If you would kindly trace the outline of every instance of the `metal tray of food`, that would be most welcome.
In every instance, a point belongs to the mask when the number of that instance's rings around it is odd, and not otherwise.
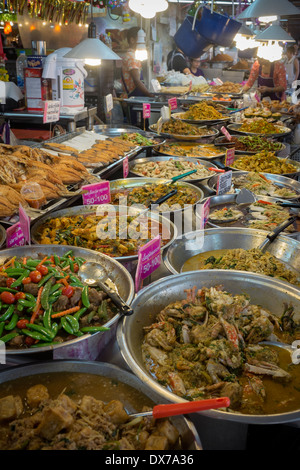
[[[294,179],[283,176],[266,173],[260,173],[256,175],[262,175],[262,183],[264,182],[263,179],[266,178],[271,184],[277,186],[279,190],[284,188],[295,193],[295,195],[285,196],[281,194],[276,196],[276,193],[268,191],[268,194],[261,194],[254,188],[247,188],[254,193],[262,197],[268,196],[269,197],[278,197],[281,199],[296,201],[300,199],[300,182]],[[234,171],[232,175],[232,186],[234,191],[238,193],[239,188],[235,186],[235,181],[240,177],[249,175],[249,172]],[[218,174],[208,180],[207,185],[210,190],[216,191],[217,186]]]
[[[240,131],[242,124],[234,123],[232,123],[227,126],[229,130],[234,132],[237,133],[245,135],[261,135],[269,137],[274,137],[279,138],[284,137],[290,134],[292,131],[291,129],[287,127],[281,126],[282,132],[272,133],[267,133],[269,134],[263,133],[257,133],[245,131]]]
[[[261,230],[240,228],[236,227],[228,228],[208,228],[204,230],[198,230],[179,236],[164,254],[164,263],[167,269],[173,274],[178,274],[183,271],[183,267],[186,262],[194,256],[200,253],[214,254],[210,252],[218,250],[242,249],[246,250],[257,249],[266,239],[266,232]],[[288,267],[299,274],[300,268],[300,242],[284,235],[279,235],[268,247],[267,251],[281,261]]]
[[[294,179],[298,177],[300,173],[300,162],[290,159],[286,158],[284,159],[279,157],[275,157],[277,158],[282,162],[284,162],[288,164],[293,165],[296,171],[295,171],[291,173],[283,173],[279,175],[284,176]],[[246,154],[237,154],[235,155],[235,159],[234,161],[245,158],[245,159],[247,163],[247,157],[250,158],[250,156]],[[240,169],[232,166],[227,167],[235,171],[248,171],[243,168]],[[249,171],[254,171],[250,169]]]
[[[42,217],[36,222],[33,225],[31,229],[31,238],[33,243],[39,245],[40,251],[44,245],[39,243],[38,231],[42,225],[51,219],[64,217],[89,216],[94,216],[98,213],[99,215],[104,214],[107,210],[111,215],[112,208],[117,217],[121,214],[123,218],[125,214],[138,217],[141,211],[141,209],[135,207],[115,206],[102,204],[101,206],[94,205],[77,206],[53,212]],[[174,224],[165,217],[158,213],[150,212],[143,217],[146,218],[149,225],[148,229],[153,228],[152,235],[155,236],[155,227],[160,223],[163,234],[162,243],[161,247],[162,251],[168,247],[177,236],[177,230]],[[115,260],[124,263],[138,260],[138,254],[132,254],[132,255],[112,257]],[[154,226],[150,227],[153,220]],[[97,250],[97,252],[93,250],[94,253],[99,253]]]
[[[199,141],[205,138],[214,138],[219,135],[219,130],[214,128],[207,129],[207,130],[208,131],[201,135],[189,135],[191,134],[185,135],[171,134],[163,132],[158,133],[157,131],[156,124],[153,124],[149,126],[150,130],[158,135],[162,136],[163,137],[177,140],[188,141]],[[204,128],[205,127],[199,126],[200,128]]]
[[[218,136],[214,141],[214,145],[219,146],[223,146],[231,148],[235,148],[234,143],[230,142],[231,141],[224,142],[225,136]],[[254,151],[235,150],[235,153],[238,154],[253,155],[260,152],[259,150],[255,151]],[[277,155],[281,152],[286,149],[286,145],[281,142],[277,142],[275,143],[280,145],[280,148],[274,152],[276,156]],[[236,135],[232,134],[232,137],[238,138],[240,137],[244,137],[247,135],[240,135],[242,134]],[[273,139],[267,139],[271,141]]]
[[[223,118],[215,119],[198,119],[200,120],[184,118],[184,113],[173,113],[171,117],[174,119],[180,120],[184,122],[186,122],[190,124],[201,125],[208,125],[206,126],[212,125],[216,125],[220,124],[225,123],[231,120],[231,117],[229,116]]]
[[[220,152],[212,155],[189,155],[185,156],[175,154],[176,150],[172,153],[168,153],[168,152],[159,148],[155,150],[155,154],[162,156],[169,155],[173,157],[194,158],[206,160],[211,160],[218,159],[224,157],[226,153],[226,149],[219,146],[215,148]],[[185,142],[180,141],[178,142],[170,140],[161,145],[166,145],[170,144],[170,146],[178,144],[178,145],[183,147],[187,146],[196,147],[202,148],[200,147],[206,148],[208,153],[210,147],[213,148],[215,147],[214,143],[210,144],[206,144],[184,141]]]
[[[132,278],[128,272],[117,260],[98,252],[87,249],[76,247],[72,247],[65,245],[32,245],[22,247],[12,248],[1,251],[0,262],[1,265],[10,258],[14,257],[39,258],[41,253],[49,256],[54,255],[61,257],[71,249],[75,257],[80,257],[89,262],[95,263],[105,270],[108,274],[108,281],[113,284],[124,301],[130,304],[134,296],[134,286]],[[86,340],[88,345],[91,337],[91,345],[95,340],[97,343],[97,348],[101,346],[98,342],[105,341],[104,337],[106,333],[111,338],[114,325],[118,320],[121,315],[117,314],[104,325],[112,330],[103,332],[92,335],[87,334],[62,343],[36,348],[16,349],[6,348],[6,353],[10,355],[32,355],[43,352],[56,350],[62,348],[61,356],[68,347],[76,349],[79,343]],[[79,345],[79,350],[84,351],[86,347]]]
[[[125,195],[129,192],[134,188],[144,187],[147,185],[164,185],[167,181],[166,179],[154,178],[145,178],[139,177],[137,178],[131,178],[121,179],[115,180],[110,182],[111,197],[115,191],[115,193],[119,193],[123,191]],[[166,194],[173,189],[178,187],[182,189],[188,189],[193,191],[196,195],[197,200],[193,205],[201,202],[204,198],[204,194],[202,190],[196,186],[184,181],[179,181],[173,185],[168,188],[166,185]],[[174,215],[185,210],[183,206],[181,209],[177,209],[170,211],[158,211],[163,215],[169,214],[170,215]],[[168,201],[165,202],[168,204]]]
[[[216,165],[207,160],[204,160],[192,158],[165,156],[164,156],[141,158],[136,159],[129,164],[130,174],[139,177],[145,177],[149,178],[148,176],[142,175],[134,171],[134,166],[137,164],[145,164],[152,162],[168,162],[169,160],[173,160],[180,163],[180,162],[188,164],[186,170],[180,170],[181,174],[182,174],[191,170],[198,164],[201,165],[211,173],[210,175],[206,175],[202,177],[191,175],[191,177],[188,176],[180,181],[185,181],[191,183],[191,184],[206,180],[214,174],[214,169],[217,169]],[[208,170],[211,168],[213,170]],[[174,176],[173,174],[170,178]]]
[[[176,301],[187,301],[187,290],[193,291],[196,286],[196,291],[204,287],[209,288],[217,286],[223,286],[224,290],[233,295],[247,294],[250,298],[250,303],[260,306],[279,318],[283,313],[286,305],[292,305],[296,312],[295,321],[299,321],[300,303],[300,290],[280,280],[262,275],[247,272],[223,270],[207,270],[191,272],[169,276],[153,283],[142,290],[133,301],[132,306],[136,312],[134,316],[125,318],[119,323],[117,331],[117,340],[122,356],[133,373],[144,383],[157,392],[164,398],[174,403],[185,403],[185,398],[174,393],[168,388],[156,380],[147,370],[143,359],[141,345],[144,337],[145,327],[149,327],[156,320],[156,316],[167,306]],[[211,410],[200,413],[207,417],[246,424],[269,424],[293,422],[300,421],[300,408],[298,402],[297,410],[290,412],[277,412],[260,415],[256,413],[243,414],[237,411],[230,410]]]
[[[268,223],[269,218],[263,219],[259,212],[261,212],[252,210],[252,203],[237,204],[236,200],[238,193],[232,194],[210,196],[210,214],[208,218],[207,225],[209,227],[223,228],[230,227],[237,227],[249,229],[254,228],[251,224],[247,225],[250,220],[259,221]],[[296,237],[299,231],[300,222],[299,213],[299,209],[288,208],[283,208],[288,213],[286,220],[291,216],[297,215],[298,219],[287,229],[283,233],[290,237]],[[220,221],[213,219],[213,212],[216,210],[220,210],[224,208],[228,211],[230,207],[237,213],[232,215],[232,219]],[[253,195],[255,199],[254,203],[263,200],[264,202],[274,204],[284,202],[283,199],[263,196],[263,198]],[[269,232],[277,226],[273,222],[272,227],[265,228],[267,229],[256,227],[257,230],[261,229]],[[198,206],[196,206],[195,211],[196,217],[202,217],[198,210]],[[251,212],[258,212],[256,214],[251,215]]]
[[[130,372],[115,365],[96,361],[59,360],[57,361],[44,361],[11,367],[1,372],[1,382],[2,388],[11,382],[10,393],[17,396],[14,386],[16,380],[26,381],[28,388],[30,383],[43,385],[50,389],[53,382],[59,373],[59,380],[62,380],[62,389],[66,389],[66,393],[73,392],[73,382],[79,396],[87,395],[106,403],[112,400],[119,400],[123,402],[128,413],[134,413],[142,411],[144,404],[151,409],[155,405],[166,402],[157,394]],[[198,451],[202,450],[201,439],[192,421],[187,416],[175,416],[169,419],[179,433],[179,441],[171,452]],[[91,378],[89,380],[82,384],[82,375]],[[95,387],[99,388],[95,395]]]

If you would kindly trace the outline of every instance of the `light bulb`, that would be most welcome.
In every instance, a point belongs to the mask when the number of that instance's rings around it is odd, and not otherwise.
[[[101,63],[101,59],[95,59],[89,58],[85,58],[84,61],[85,64],[91,66],[99,66]]]
[[[271,23],[277,20],[278,18],[278,17],[274,15],[272,16],[267,16],[259,17],[258,19],[261,23],[265,23],[266,24]]]
[[[147,60],[148,56],[148,53],[146,48],[140,49],[137,48],[135,52],[135,59],[141,61]]]
[[[280,46],[278,41],[268,41],[270,42],[265,42],[259,45],[257,53],[257,57],[273,62],[281,59],[282,57],[283,48]]]
[[[259,43],[254,40],[253,38],[237,33],[234,39],[235,43],[236,41],[236,46],[238,50],[244,51],[244,50],[253,48],[257,47]]]

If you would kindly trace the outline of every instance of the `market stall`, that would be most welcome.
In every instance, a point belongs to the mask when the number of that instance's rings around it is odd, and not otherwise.
[[[201,450],[247,450],[255,448],[255,427],[272,431],[277,425],[283,436],[292,436],[299,447],[299,414],[300,212],[299,114],[294,89],[287,89],[282,101],[263,96],[258,82],[245,92],[245,76],[215,75],[216,70],[238,72],[250,69],[243,59],[229,54],[239,23],[237,13],[228,16],[195,2],[192,10],[184,11],[182,26],[173,35],[179,44],[188,48],[197,47],[197,57],[213,49],[213,57],[202,59],[214,76],[196,80],[179,71],[160,71],[147,77],[152,96],[118,96],[118,83],[112,93],[103,92],[104,120],[99,120],[97,108],[85,106],[84,94],[75,97],[72,109],[69,97],[58,85],[74,75],[67,72],[77,60],[84,62],[80,46],[58,47],[46,57],[42,68],[55,93],[41,104],[59,102],[63,112],[47,122],[52,131],[49,139],[21,139],[11,133],[18,121],[32,125],[44,120],[46,110],[32,112],[27,81],[27,109],[3,112],[3,141],[0,145],[0,343],[0,449],[42,449],[133,450],[189,452],[193,456]],[[128,2],[94,2],[102,16],[92,16],[92,20],[109,16],[147,18],[145,11]],[[95,28],[90,26],[84,54],[91,53],[96,40],[99,59],[117,64],[122,54],[122,34],[114,50],[95,37]],[[219,28],[219,36],[205,37],[200,20],[213,21],[216,12],[230,29],[230,36]],[[88,19],[88,2],[70,2],[73,8],[63,10],[63,18]],[[176,12],[172,2],[152,2],[163,9],[147,12],[149,20]],[[186,33],[197,29],[196,43],[181,43]],[[65,131],[54,136],[54,125],[66,125]],[[160,410],[159,404],[177,405],[169,412]],[[139,113],[139,122],[131,123],[132,110]],[[115,113],[119,106],[128,106],[121,117]],[[221,39],[229,42],[224,51],[219,51]],[[85,67],[80,64],[78,75],[86,78]]]

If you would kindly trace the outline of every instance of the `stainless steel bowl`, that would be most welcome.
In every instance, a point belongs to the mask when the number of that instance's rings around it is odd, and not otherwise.
[[[234,147],[234,145],[227,143],[221,142],[224,140],[224,136],[220,136],[215,139],[214,144],[217,146]],[[258,151],[249,151],[235,150],[235,153],[238,154],[253,155],[259,153]],[[279,144],[281,144],[281,148],[273,153],[275,153],[275,155],[277,155],[281,152],[286,149],[286,145],[282,143]],[[234,137],[240,138],[245,136],[240,134],[238,135],[231,134],[233,138]],[[270,140],[272,140],[271,137]]]
[[[297,196],[293,198],[285,198],[281,197],[281,199],[296,200],[300,198],[300,182],[294,179],[285,176],[277,175],[266,173],[260,173],[268,179],[271,183],[275,184],[280,188],[286,188],[296,192]],[[214,194],[216,191],[217,183],[218,179],[218,175],[214,175],[208,180],[207,185],[209,189],[214,191]],[[232,182],[234,187],[234,180],[240,176],[248,175],[248,172],[242,171],[234,171],[232,177]],[[265,195],[261,195],[261,197],[266,197]]]
[[[129,163],[130,174],[138,177],[142,177],[144,176],[139,174],[134,171],[134,165],[152,162],[166,162],[170,160],[175,160],[179,162],[190,162],[194,164],[198,161],[202,165],[206,168],[213,168],[217,169],[217,166],[209,161],[196,158],[180,157],[175,157],[168,155],[163,156],[158,156],[143,158],[139,158],[134,160]],[[189,176],[180,181],[188,182],[192,184],[202,181],[202,182],[207,180],[213,175],[213,171],[210,176],[207,176],[199,178],[189,179]]]
[[[111,181],[110,186],[111,192],[142,187],[147,184],[153,185],[163,184],[169,180],[157,178],[132,178],[120,179]],[[198,187],[186,182],[182,181],[178,181],[175,186],[170,186],[170,190],[177,186],[184,189],[184,188],[192,190],[197,196],[197,200],[195,204],[199,203],[204,199],[204,194],[202,190]],[[163,215],[169,214],[174,215],[184,211],[184,208],[183,208],[172,211],[159,212]]]
[[[212,229],[200,230],[184,234],[176,239],[164,254],[164,263],[167,269],[173,274],[179,274],[185,262],[192,257],[198,254],[223,249],[235,249],[239,248],[247,250],[259,247],[266,238],[267,233],[261,230],[237,228],[210,228]],[[274,242],[269,245],[268,252],[292,268],[300,272],[300,242],[280,234]]]
[[[126,385],[132,388],[140,394],[151,406],[162,403],[161,396],[147,386],[131,373],[120,368],[114,365],[98,362],[70,361],[51,361],[34,363],[29,365],[13,367],[9,369],[2,371],[0,377],[0,385],[21,378],[28,378],[36,376],[34,375],[46,374],[51,377],[51,374],[56,373],[89,374],[100,377],[108,378]],[[183,416],[177,416],[170,419],[179,432],[182,438],[182,449],[191,451],[202,450],[202,446],[198,432],[191,421],[187,418]],[[120,399],[118,392],[118,387],[111,387],[108,393],[108,400],[115,400]],[[128,412],[136,412],[133,401],[129,395],[125,405],[128,407]],[[102,401],[107,400],[106,395]],[[13,394],[13,387],[10,392]],[[89,393],[85,391],[85,394]]]
[[[68,251],[72,250],[75,256],[81,257],[90,262],[96,263],[103,267],[109,275],[109,279],[115,286],[122,299],[130,305],[135,295],[133,279],[128,272],[120,263],[106,255],[86,249],[64,245],[36,245],[34,246],[29,246],[7,249],[0,252],[0,266],[4,263],[6,259],[14,256],[21,257],[30,257],[37,258],[40,253],[47,255],[55,254],[61,257]],[[111,330],[97,333],[91,335],[85,335],[60,344],[38,348],[18,349],[7,349],[6,353],[12,356],[19,355],[33,355],[50,351],[59,354],[63,357],[67,358],[70,348],[74,353],[72,357],[90,358],[90,353],[97,357],[102,348],[115,332],[114,328],[121,315],[117,314],[104,325]]]
[[[295,171],[292,173],[285,173],[280,176],[286,176],[290,178],[297,178],[300,174],[300,162],[298,162],[294,160],[286,158],[286,159],[283,160],[288,164],[290,164],[294,166],[296,171]],[[236,154],[235,157],[235,161],[239,159],[241,159],[245,158],[247,162],[247,158],[249,158],[249,155],[245,154]],[[229,167],[231,166],[227,167],[231,169],[234,171],[245,171],[247,170],[243,170],[233,167]],[[276,158],[281,158],[279,157],[278,157]]]
[[[243,293],[249,294],[251,302],[262,306],[272,311],[272,313],[278,316],[282,314],[285,303],[291,303],[295,308],[299,320],[300,313],[300,291],[286,283],[279,280],[256,274],[235,271],[219,270],[221,271],[207,270],[206,271],[190,272],[166,277],[144,288],[133,301],[132,306],[135,312],[134,316],[125,318],[118,324],[117,335],[118,344],[123,357],[134,374],[153,390],[161,395],[164,399],[174,403],[185,402],[182,398],[169,391],[155,380],[147,371],[143,363],[141,347],[143,336],[143,328],[149,325],[155,321],[156,315],[165,307],[176,300],[182,300],[186,298],[185,289],[190,289],[196,286],[200,288],[223,284],[225,290],[235,295]],[[293,412],[268,415],[249,415],[218,410],[211,410],[200,413],[205,416],[243,423],[262,424],[270,424],[291,422],[300,420],[300,403],[299,410]]]
[[[114,208],[116,214],[119,214],[120,208],[119,206],[105,205],[98,206],[94,205],[87,205],[85,206],[77,206],[50,213],[40,218],[31,228],[31,237],[34,244],[39,244],[37,233],[40,227],[49,219],[61,217],[70,217],[80,215],[86,216],[89,215],[95,215],[98,208],[104,211],[106,207],[110,208]],[[167,248],[177,236],[177,230],[174,224],[161,215],[153,212],[148,215],[149,224],[153,221],[162,225],[164,233],[170,235],[169,241],[163,246],[163,250]],[[139,255],[135,255],[112,258],[115,260],[124,263],[136,261]],[[128,214],[138,216],[142,209],[133,208],[133,207],[128,209]],[[123,207],[124,211],[122,215],[126,214],[127,207]],[[39,245],[40,247],[45,245]],[[97,252],[93,251],[91,252],[95,253]]]

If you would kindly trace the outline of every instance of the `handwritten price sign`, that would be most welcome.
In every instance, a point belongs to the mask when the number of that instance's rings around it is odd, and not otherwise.
[[[24,234],[22,230],[19,222],[9,227],[6,231],[6,247],[9,248],[16,246],[24,246],[26,242]]]
[[[143,119],[149,119],[151,116],[151,104],[149,103],[143,103]]]
[[[123,161],[123,178],[127,178],[127,177],[129,173],[129,164],[128,157],[125,157]]]
[[[232,183],[232,171],[228,171],[228,172],[223,173],[218,176],[217,187],[217,195],[222,195],[227,193],[230,191]]]
[[[198,205],[197,211],[201,221],[200,225],[200,229],[204,229],[206,224],[207,223],[210,211],[210,198],[208,198],[204,203],[199,206]]]
[[[138,291],[140,287],[141,281],[150,276],[161,264],[161,240],[159,235],[151,240],[139,249],[138,256],[138,264],[135,279],[135,283],[136,291]]]
[[[176,110],[178,108],[177,99],[175,96],[174,98],[170,98],[168,101],[169,106],[171,110],[172,112],[172,110]]]
[[[224,127],[220,127],[222,128],[220,129],[223,134],[224,134],[227,139],[227,140],[231,141],[232,137],[226,128],[223,126]]]
[[[60,115],[60,101],[57,101],[49,100],[44,102],[44,107],[43,124],[48,123],[55,122],[59,121]]]
[[[88,185],[82,187],[82,197],[84,205],[92,205],[109,204],[111,200],[110,189],[110,185],[109,181],[105,181],[101,182]]]
[[[235,149],[233,148],[226,150],[225,165],[228,166],[232,166],[233,162],[234,164],[235,156]]]

